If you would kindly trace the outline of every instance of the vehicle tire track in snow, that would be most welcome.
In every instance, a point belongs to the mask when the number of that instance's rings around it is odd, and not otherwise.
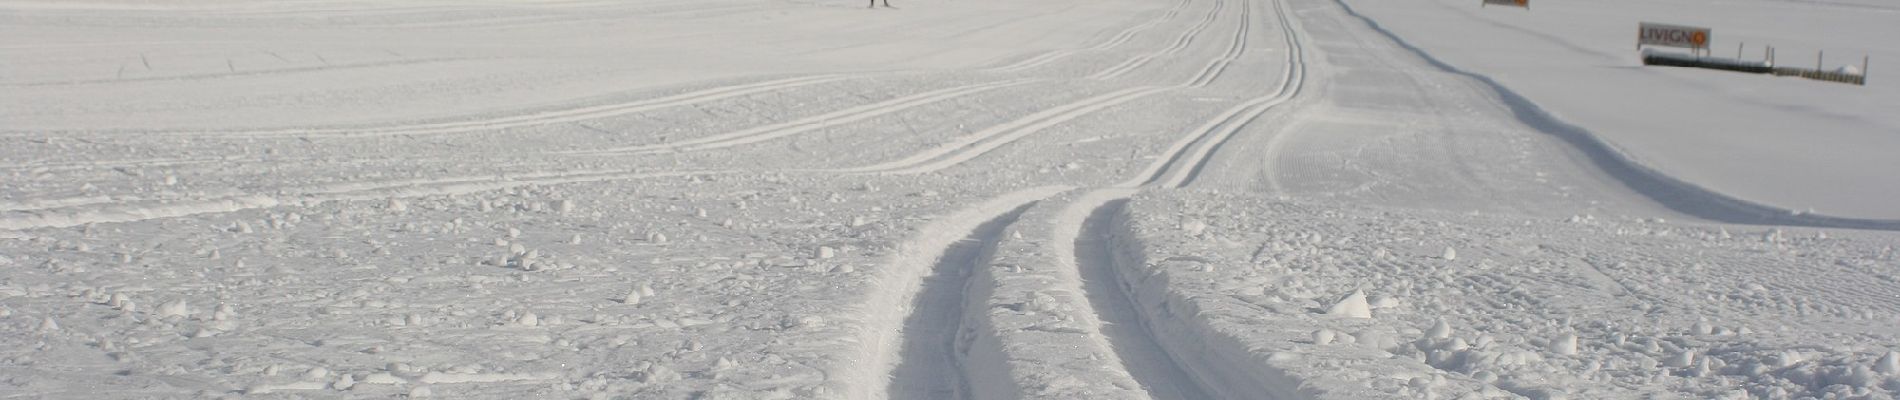
[[[843,362],[826,375],[843,379],[848,399],[875,399],[898,398],[891,391],[899,385],[897,373],[903,364],[906,347],[914,341],[920,346],[936,346],[939,335],[923,334],[916,336],[906,329],[911,315],[919,310],[944,308],[939,302],[953,301],[958,304],[950,309],[961,308],[962,298],[924,298],[926,274],[935,271],[956,244],[974,237],[981,242],[993,243],[996,239],[994,231],[982,228],[988,227],[999,229],[1028,205],[1072,189],[1064,186],[1049,186],[1020,190],[999,196],[935,219],[902,245],[886,261],[863,304],[867,307],[860,347],[851,361]],[[927,369],[921,372],[957,376],[959,381],[964,374],[954,365],[936,364],[936,369]],[[920,299],[932,301],[932,304],[916,305]],[[906,369],[906,379],[915,371]],[[961,287],[953,292],[961,297]]]
[[[1084,194],[1063,210],[1056,220],[1058,236],[1051,243],[1070,246],[1058,253],[1065,266],[1077,271],[1081,287],[1090,308],[1101,323],[1101,333],[1108,339],[1126,371],[1155,399],[1206,399],[1211,398],[1203,383],[1179,363],[1185,361],[1171,355],[1157,340],[1147,318],[1142,315],[1130,294],[1127,284],[1118,278],[1108,236],[1114,215],[1133,193],[1133,189],[1107,189]]]
[[[959,355],[963,353],[958,344],[966,314],[971,311],[965,307],[973,303],[969,291],[973,270],[987,267],[1006,228],[1038,202],[1031,201],[985,222],[978,226],[962,239],[949,245],[933,267],[931,275],[924,278],[914,306],[902,325],[903,337],[897,365],[893,369],[888,397],[894,399],[954,399],[973,398]]]
[[[521,174],[334,184],[300,192],[276,196],[246,194],[197,199],[98,202],[90,199],[77,199],[61,204],[56,200],[45,201],[50,207],[11,211],[0,217],[0,231],[69,227],[91,224],[128,222],[216,213],[224,213],[292,204],[452,195],[489,191],[525,186],[656,178],[728,173],[724,171],[678,171],[643,173],[620,171],[571,171]]]
[[[1169,90],[1174,87],[1134,87],[1097,96],[1039,112],[959,138],[949,143],[897,160],[867,166],[833,170],[829,172],[860,174],[900,175],[918,174],[938,171],[962,163],[1005,145],[1045,129],[1103,109]]]
[[[567,151],[556,154],[587,155],[634,153],[657,153],[707,150],[760,142],[886,115],[916,107],[950,99],[1033,82],[1025,79],[974,84],[941,89],[917,94],[782,123],[760,126],[732,132],[678,142],[593,150]]]
[[[622,103],[590,106],[468,121],[426,123],[381,127],[358,128],[292,129],[244,132],[172,132],[163,134],[201,138],[261,138],[284,137],[319,138],[376,137],[462,133],[582,121],[610,117],[670,107],[681,106],[843,80],[849,78],[841,75],[818,75],[725,86],[658,98]]]
[[[1199,34],[1206,30],[1217,18],[1226,4],[1224,0],[1215,3],[1206,15],[1194,25],[1184,32],[1169,46],[1157,51],[1133,57],[1121,63],[1088,76],[1089,79],[1100,80],[1106,80],[1116,78],[1141,67],[1157,58],[1174,54],[1183,50],[1189,46]]]
[[[1292,99],[1300,93],[1305,81],[1305,51],[1298,32],[1283,1],[1275,1],[1274,6],[1283,34],[1287,50],[1285,58],[1286,67],[1279,86],[1271,93],[1242,102],[1195,129],[1172,145],[1157,162],[1151,165],[1133,180],[1120,184],[1121,188],[1144,185],[1163,187],[1185,187],[1202,171],[1212,154],[1248,124],[1271,109]],[[1270,145],[1267,154],[1271,155],[1273,149]]]
[[[1204,343],[1211,338],[1163,336],[1163,332],[1203,332],[1192,327],[1193,322],[1165,312],[1166,302],[1156,304],[1140,295],[1141,288],[1122,275],[1124,266],[1119,265],[1114,237],[1115,218],[1130,197],[1142,187],[1182,187],[1189,183],[1220,145],[1263,112],[1297,95],[1304,79],[1304,53],[1283,1],[1273,3],[1287,41],[1286,71],[1280,86],[1273,93],[1244,102],[1229,110],[1175,142],[1160,159],[1133,178],[1112,188],[1096,190],[1077,197],[1055,221],[1056,245],[1070,244],[1058,261],[1076,270],[1090,307],[1126,371],[1138,381],[1152,398],[1254,398],[1268,394],[1294,392],[1296,388],[1265,381],[1247,379],[1246,372],[1224,369],[1225,361],[1206,359],[1213,349]],[[1243,25],[1229,54],[1236,54],[1244,44],[1250,12],[1243,11]],[[1206,82],[1198,76],[1194,82]]]
[[[302,73],[342,71],[433,64],[487,60],[474,58],[423,58],[344,64],[334,64],[315,66],[194,74],[150,76],[123,78],[53,81],[34,81],[0,84],[0,87],[76,86],[98,84],[113,84],[160,81],[171,82],[222,79],[238,77],[273,76]]]
[[[1097,51],[1113,49],[1127,42],[1137,35],[1175,17],[1190,4],[1191,0],[1182,0],[1162,15],[1149,21],[1125,29],[1101,44],[1082,49],[1067,49],[1053,51],[1006,65],[987,69],[992,72],[1017,72],[1041,66],[1086,51]]]
[[[1230,64],[1243,55],[1247,45],[1252,23],[1252,3],[1243,1],[1240,5],[1240,15],[1237,30],[1229,48],[1220,56],[1213,60],[1186,85],[1190,87],[1204,87],[1210,84],[1222,74]]]

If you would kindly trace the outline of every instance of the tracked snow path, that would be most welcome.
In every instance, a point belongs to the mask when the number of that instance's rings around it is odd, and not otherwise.
[[[777,91],[842,80],[848,77],[835,75],[818,75],[723,86],[653,99],[625,103],[590,106],[470,121],[444,122],[369,128],[305,129],[220,133],[194,132],[167,133],[197,138],[234,138],[239,139],[281,137],[321,138],[326,137],[374,137],[463,133],[582,121],[641,112],[668,107],[677,107],[717,100]]]
[[[1264,95],[1247,100],[1231,108],[1182,137],[1168,148],[1160,159],[1130,181],[1124,182],[1120,186],[1131,187],[1143,184],[1162,187],[1181,187],[1187,185],[1204,167],[1213,153],[1254,120],[1271,109],[1290,100],[1301,92],[1306,80],[1306,64],[1304,47],[1300,40],[1300,34],[1283,1],[1275,0],[1273,5],[1287,51],[1284,60],[1286,66],[1278,87]]]
[[[1193,0],[1181,0],[1161,15],[1144,23],[1124,29],[1100,44],[1084,49],[1068,49],[1052,51],[1009,64],[989,69],[994,72],[1021,72],[1052,63],[1085,51],[1098,51],[1114,49],[1126,43],[1139,34],[1174,18],[1191,4]]]
[[[943,145],[900,159],[872,165],[834,170],[843,173],[895,175],[919,174],[939,171],[972,159],[1050,127],[1070,121],[1082,116],[1170,89],[1169,87],[1135,87],[1093,97],[1041,111],[1025,117],[963,136]]]
[[[981,255],[955,251],[959,242],[993,243],[997,238],[995,229],[1008,223],[1009,217],[1025,206],[1071,189],[1067,187],[1039,187],[1012,192],[938,218],[921,229],[886,261],[872,292],[863,304],[867,309],[856,362],[831,373],[848,387],[847,397],[854,399],[905,398],[891,391],[901,388],[909,394],[954,391],[960,386],[940,377],[952,376],[959,382],[964,375],[945,353],[925,360],[907,360],[908,349],[915,345],[926,353],[933,348],[944,350],[946,335],[953,335],[957,324],[943,321],[936,315],[916,316],[927,320],[914,325],[907,323],[918,310],[962,310],[962,286],[957,283],[926,285],[926,276],[939,271],[939,264],[954,270],[961,260],[979,262],[969,256]],[[920,332],[907,330],[913,326],[924,329]],[[920,362],[913,366],[906,362]]]
[[[965,372],[966,367],[957,355],[967,351],[958,339],[964,330],[962,325],[967,313],[981,310],[966,310],[969,303],[970,278],[976,269],[987,267],[996,250],[1004,229],[1036,203],[1032,201],[982,223],[965,237],[946,248],[932,269],[931,275],[924,278],[913,308],[903,324],[903,342],[898,364],[892,369],[891,386],[886,396],[895,399],[943,399],[976,398],[966,378],[966,374],[983,372]]]
[[[94,198],[84,198],[61,202],[51,202],[30,207],[16,207],[0,217],[0,231],[66,227],[103,223],[118,223],[265,208],[294,203],[389,199],[464,194],[525,186],[675,177],[721,173],[716,171],[676,171],[645,173],[617,171],[570,171],[554,173],[535,173],[507,175],[339,184],[305,189],[279,196],[263,195],[238,195],[193,199],[131,201],[113,199],[104,201]]]
[[[1204,399],[1209,398],[1255,398],[1261,395],[1281,396],[1296,390],[1281,380],[1265,381],[1257,377],[1258,368],[1236,368],[1235,361],[1213,353],[1224,349],[1207,345],[1188,320],[1181,319],[1137,292],[1153,289],[1126,281],[1111,242],[1114,220],[1127,198],[1145,186],[1176,187],[1185,185],[1227,138],[1260,114],[1298,94],[1304,78],[1304,62],[1297,30],[1282,3],[1273,4],[1288,50],[1284,55],[1285,72],[1278,86],[1264,95],[1246,100],[1201,127],[1188,132],[1139,175],[1113,188],[1094,190],[1074,197],[1052,214],[1033,212],[1048,228],[1045,244],[1033,250],[1015,249],[1009,262],[1031,265],[1010,267],[999,265],[985,275],[997,288],[989,302],[1011,311],[992,310],[980,325],[995,333],[980,338],[1000,343],[1006,363],[1032,371],[1059,359],[1021,349],[1011,351],[1012,336],[1045,334],[1031,331],[1071,332],[1062,328],[1020,327],[1018,314],[1054,314],[1063,319],[1073,318],[1075,327],[1085,336],[1078,345],[1085,350],[1104,345],[1114,368],[1086,373],[1090,378],[1077,378],[1095,385],[1113,385],[1121,379],[1129,379],[1141,387],[1137,393],[1122,393],[1106,387],[1092,396],[1106,398]],[[1252,17],[1251,3],[1241,2],[1241,22],[1229,47],[1185,85],[1193,87],[1206,85],[1245,50]],[[1037,381],[1033,376],[1014,383],[1024,389],[1064,393],[1063,385]],[[1025,289],[1014,283],[1013,274],[1044,278],[1041,289]],[[1019,230],[1015,240],[1039,241],[1041,230]],[[1051,296],[1056,305],[1039,304],[1038,296]],[[1069,309],[1086,310],[1085,314],[1062,318]],[[892,169],[896,172],[927,171],[939,168]],[[1036,253],[1054,253],[1053,259],[1039,258]],[[1016,374],[1034,376],[1034,372],[1021,371]],[[1099,343],[1086,337],[1100,337]]]
[[[1069,248],[1056,254],[1064,266],[1077,270],[1081,288],[1101,324],[1101,331],[1107,338],[1124,367],[1134,379],[1139,381],[1152,399],[1208,399],[1220,392],[1204,389],[1204,379],[1197,377],[1209,371],[1191,369],[1181,365],[1201,363],[1199,358],[1175,357],[1155,334],[1151,316],[1146,316],[1130,295],[1131,288],[1118,277],[1108,232],[1115,213],[1133,191],[1127,190],[1102,190],[1083,195],[1062,211],[1054,223],[1059,226],[1053,245],[1074,244]],[[1225,398],[1237,398],[1238,393],[1223,393]]]
[[[783,123],[762,126],[701,138],[671,143],[606,149],[564,152],[564,154],[591,154],[646,153],[673,151],[697,151],[715,149],[760,142],[904,111],[911,108],[955,98],[1035,82],[1027,79],[1018,79],[974,84],[929,91],[882,102],[869,104]]]
[[[891,175],[906,175],[936,172],[963,163],[1048,128],[1112,107],[1175,89],[1205,87],[1220,77],[1230,65],[1244,54],[1253,20],[1251,3],[1241,2],[1238,27],[1227,48],[1184,83],[1173,86],[1129,88],[1051,108],[961,137],[931,149],[900,159],[864,166],[832,170],[841,173]],[[1288,18],[1281,12],[1279,22],[1287,36],[1288,51],[1286,72],[1279,87],[1266,96],[1249,100],[1224,114],[1220,120],[1213,122],[1168,150],[1168,159],[1179,158],[1181,148],[1194,143],[1202,143],[1194,162],[1205,158],[1221,141],[1260,114],[1297,94],[1303,75],[1303,55],[1295,44]],[[1161,53],[1176,53],[1204,29],[1217,13],[1210,12],[1209,17],[1193,27]],[[1149,173],[1159,170],[1164,166],[1156,164]],[[1216,133],[1215,128],[1225,128]]]
[[[1156,51],[1139,55],[1088,76],[1089,79],[1104,80],[1116,78],[1135,70],[1158,58],[1169,56],[1180,52],[1190,46],[1196,38],[1218,19],[1220,12],[1228,3],[1223,0],[1215,2],[1206,15],[1195,24],[1184,31],[1168,46]]]

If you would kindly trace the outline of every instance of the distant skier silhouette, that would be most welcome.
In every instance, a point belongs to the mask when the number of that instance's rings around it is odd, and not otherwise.
[[[880,0],[868,0],[870,1],[868,8],[873,8],[877,7]],[[883,6],[887,8],[895,8],[888,4],[888,0],[881,0],[883,2]]]

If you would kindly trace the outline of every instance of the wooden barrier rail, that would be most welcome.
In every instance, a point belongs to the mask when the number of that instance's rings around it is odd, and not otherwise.
[[[1746,73],[1767,74],[1778,76],[1795,76],[1815,80],[1851,84],[1864,86],[1866,82],[1865,70],[1854,73],[1795,67],[1775,66],[1771,61],[1754,61],[1698,56],[1671,52],[1643,51],[1642,56],[1643,65],[1686,67],[1721,70]]]

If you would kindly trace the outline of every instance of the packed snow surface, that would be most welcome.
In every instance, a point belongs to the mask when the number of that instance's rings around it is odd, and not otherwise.
[[[1897,60],[1895,6],[1872,0],[1610,1],[1500,9],[1451,0],[899,0],[887,7],[854,2],[730,0],[263,1],[0,0],[0,398],[549,398],[940,399],[1893,398],[1900,384],[1900,178],[1900,96],[1874,72],[1867,87],[1719,72],[1639,67],[1630,32],[1638,20],[1716,26],[1719,43],[1777,45],[1784,63],[1816,48]]]

